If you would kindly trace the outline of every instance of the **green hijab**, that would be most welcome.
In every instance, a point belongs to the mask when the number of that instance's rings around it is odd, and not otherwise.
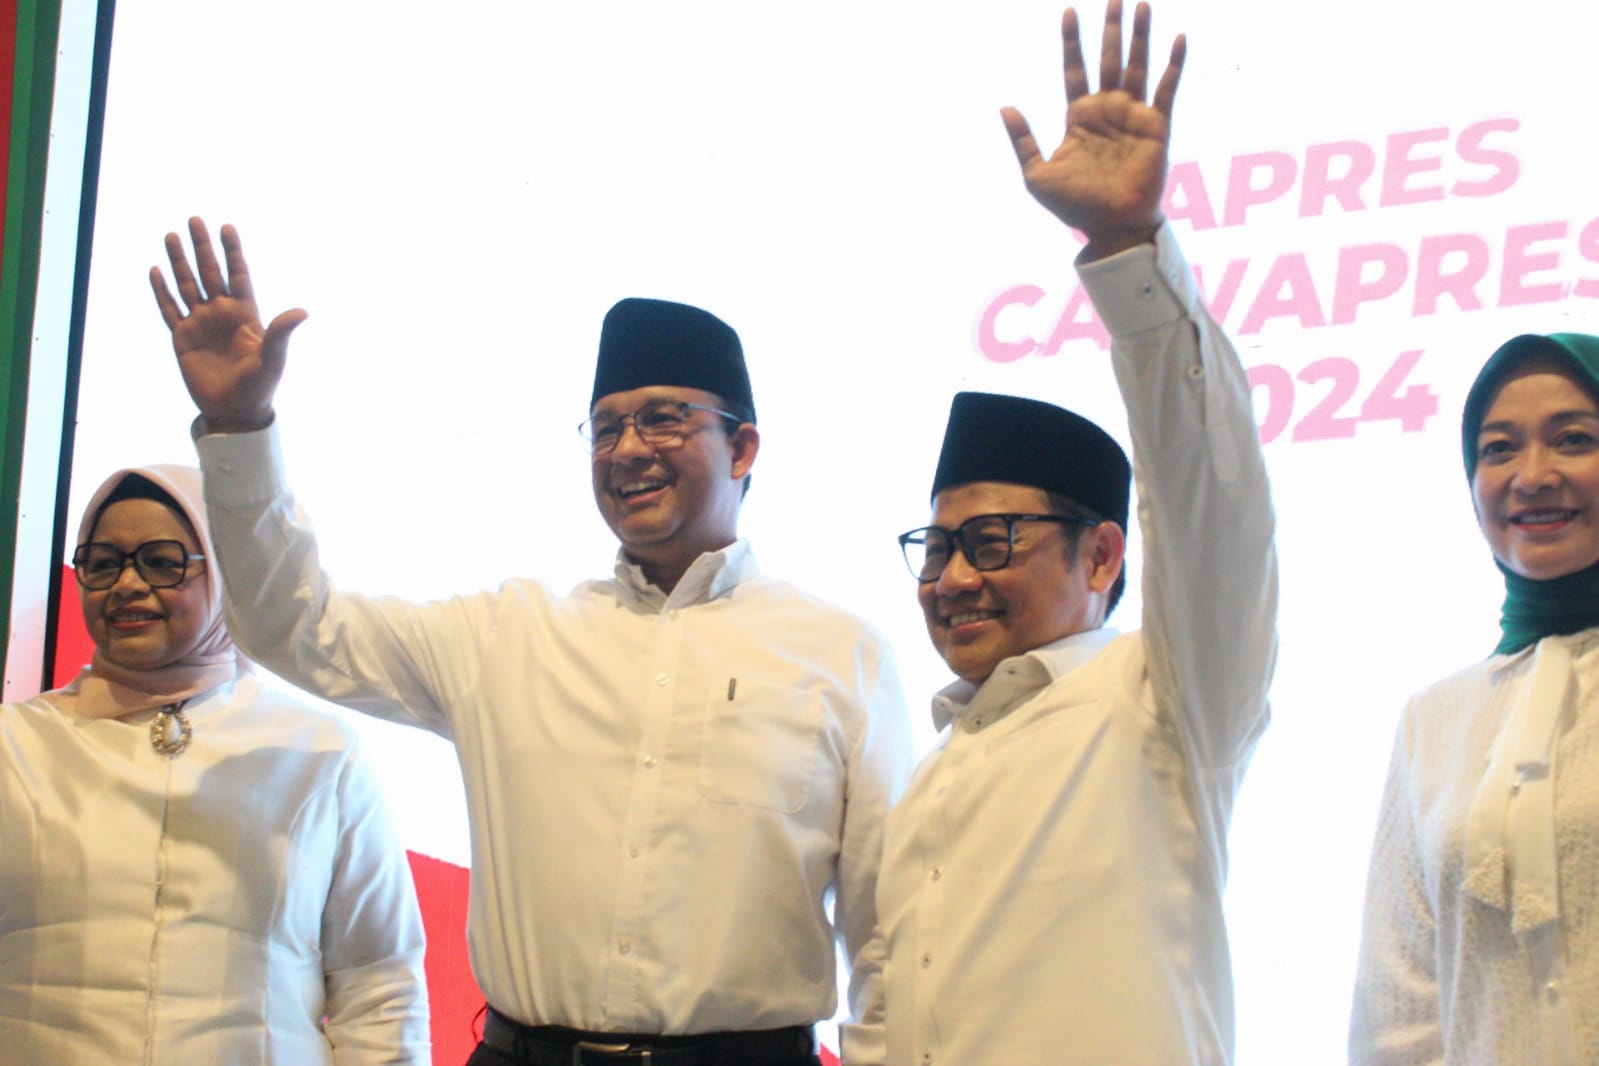
[[[1494,652],[1510,654],[1536,643],[1543,636],[1570,634],[1599,625],[1599,563],[1580,571],[1549,580],[1533,580],[1514,573],[1496,558],[1496,564],[1506,580],[1506,593],[1501,616],[1501,639]],[[1468,484],[1474,479],[1477,462],[1477,436],[1488,409],[1505,379],[1530,360],[1544,360],[1564,369],[1579,386],[1599,403],[1599,337],[1574,333],[1558,333],[1545,336],[1528,334],[1515,337],[1498,348],[1485,363],[1467,394],[1462,421],[1462,444]]]

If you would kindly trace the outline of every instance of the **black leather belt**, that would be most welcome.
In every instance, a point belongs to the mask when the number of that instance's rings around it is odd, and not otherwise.
[[[489,1008],[486,1014],[483,1041],[488,1047],[512,1056],[525,1066],[604,1066],[608,1064],[633,1064],[653,1066],[771,1066],[801,1060],[816,1053],[812,1028],[801,1026],[770,1030],[697,1034],[689,1036],[671,1036],[597,1033],[554,1026],[524,1026]]]

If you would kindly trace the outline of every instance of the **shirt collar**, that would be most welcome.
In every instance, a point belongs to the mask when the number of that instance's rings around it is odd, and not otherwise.
[[[933,696],[931,713],[936,729],[940,731],[962,716],[975,713],[993,721],[1031,698],[1054,681],[1087,663],[1120,634],[1116,629],[1102,627],[1077,633],[1002,661],[980,686],[961,679],[952,683]]]
[[[615,561],[615,577],[627,595],[638,605],[660,611],[674,609],[711,601],[730,593],[737,584],[755,576],[759,571],[754,554],[747,540],[740,539],[720,550],[701,554],[689,568],[669,595],[646,578],[640,566],[629,559],[624,551],[619,550]]]

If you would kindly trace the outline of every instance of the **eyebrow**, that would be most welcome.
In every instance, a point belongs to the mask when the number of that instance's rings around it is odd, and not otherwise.
[[[190,554],[202,554],[202,547],[197,544],[191,544],[187,538],[180,536],[165,536],[143,540],[125,547],[121,544],[105,539],[92,539],[79,544],[79,548],[94,545],[113,549],[125,555],[131,556],[145,546],[156,543],[175,544],[184,552]]]
[[[625,409],[618,403],[607,406],[610,396],[602,398],[591,408],[590,417],[597,417],[603,413],[619,417],[630,415],[639,409],[652,403],[663,402],[673,404],[685,403],[696,404],[700,402],[667,392],[647,396]],[[715,406],[707,403],[699,406]]]
[[[1541,425],[1545,426],[1567,422],[1585,420],[1599,422],[1599,411],[1578,409],[1553,413],[1542,420]],[[1504,419],[1493,422],[1485,423],[1479,428],[1478,437],[1491,432],[1507,433],[1520,424],[1513,420]]]

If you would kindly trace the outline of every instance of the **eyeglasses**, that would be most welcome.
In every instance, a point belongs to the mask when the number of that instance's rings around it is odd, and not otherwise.
[[[704,411],[726,419],[735,426],[743,421],[738,415],[708,406],[689,402],[658,399],[647,402],[631,414],[619,415],[603,413],[587,419],[578,426],[579,433],[590,442],[592,454],[596,456],[611,453],[620,441],[625,423],[631,421],[639,438],[647,444],[658,446],[680,442],[685,430],[689,410]]]
[[[73,552],[72,561],[77,582],[87,590],[107,590],[118,582],[124,569],[131,562],[144,582],[152,588],[167,588],[179,586],[189,573],[189,563],[205,559],[203,555],[190,553],[182,542],[171,540],[156,540],[140,544],[131,552],[124,552],[111,544],[92,542],[81,545]]]
[[[953,530],[932,526],[912,530],[898,537],[908,568],[920,583],[937,581],[950,561],[956,546],[974,570],[985,572],[999,570],[1007,567],[1012,558],[1016,525],[1022,522],[1042,522],[1090,527],[1100,524],[1098,520],[1077,516],[1042,514],[986,514],[972,517]]]

